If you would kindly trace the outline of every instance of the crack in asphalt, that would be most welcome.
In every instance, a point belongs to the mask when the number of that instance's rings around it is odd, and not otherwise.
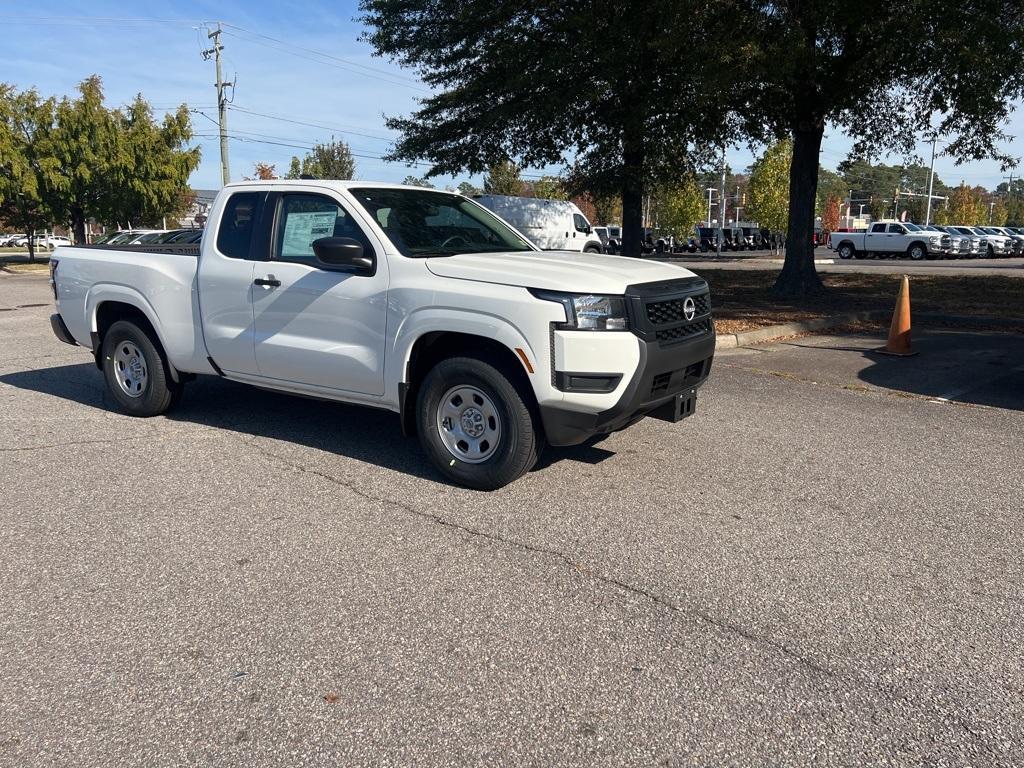
[[[369,501],[392,505],[411,515],[427,520],[444,527],[510,547],[558,559],[580,574],[650,601],[673,613],[686,616],[715,627],[724,633],[738,636],[750,642],[769,646],[791,660],[821,675],[832,678],[835,673],[794,650],[783,643],[755,633],[702,611],[683,607],[660,595],[647,589],[633,585],[612,576],[588,569],[560,551],[510,538],[452,521],[437,514],[421,510],[400,501],[374,495],[354,485],[326,473],[297,464],[258,444],[257,439],[237,438],[263,455],[279,462],[292,469],[319,477],[331,483],[342,487]]]
[[[557,559],[585,578],[590,578],[651,602],[673,615],[684,616],[714,627],[724,634],[739,637],[753,644],[770,648],[796,664],[824,678],[834,681],[844,681],[853,685],[865,685],[862,681],[827,668],[778,640],[753,632],[731,622],[719,619],[701,610],[681,606],[650,590],[630,584],[612,576],[588,569],[560,551],[505,537],[452,521],[434,513],[424,511],[397,500],[376,495],[324,472],[295,463],[259,444],[257,438],[246,439],[235,434],[234,438],[248,445],[264,456],[298,472],[309,474],[341,487],[368,501],[394,506],[412,516],[432,522],[442,527],[512,548]],[[993,758],[999,759],[999,751],[985,739],[985,734],[975,729],[961,717],[922,708],[907,695],[902,695],[893,688],[867,683],[868,687],[880,694],[891,703],[903,701],[940,720],[950,719],[957,728],[970,735],[972,742]]]
[[[151,435],[129,437],[113,439],[91,440],[84,440],[31,446],[13,447],[4,447],[0,448],[0,452],[20,452],[42,450],[56,448],[70,447],[82,445],[107,444],[119,444],[127,442],[150,439]]]

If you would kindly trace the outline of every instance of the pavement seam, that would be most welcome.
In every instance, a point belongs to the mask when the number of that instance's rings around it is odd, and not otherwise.
[[[662,596],[641,587],[635,586],[597,571],[587,569],[560,551],[501,536],[455,522],[433,513],[420,510],[396,500],[382,497],[369,493],[349,483],[321,471],[296,464],[257,443],[256,439],[239,439],[248,444],[266,457],[277,461],[292,469],[318,477],[349,490],[365,500],[394,506],[410,515],[432,522],[442,527],[457,531],[516,549],[554,558],[564,563],[580,575],[617,588],[635,596],[642,597],[671,612],[709,624],[725,634],[736,635],[750,642],[767,646],[793,661],[816,673],[831,678],[835,678],[835,673],[797,652],[783,643],[751,632],[731,623],[714,617],[700,610],[682,607]]]

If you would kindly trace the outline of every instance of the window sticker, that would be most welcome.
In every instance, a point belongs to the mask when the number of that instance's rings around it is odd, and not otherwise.
[[[282,255],[312,255],[312,244],[316,239],[333,236],[337,211],[304,212],[289,212],[286,217],[282,246]]]

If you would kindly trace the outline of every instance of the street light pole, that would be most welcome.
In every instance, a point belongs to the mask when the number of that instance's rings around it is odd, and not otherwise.
[[[719,207],[720,211],[716,254],[719,258],[721,255],[721,248],[724,236],[724,225],[726,201],[725,196],[726,168],[726,150],[723,144],[721,170]]]
[[[930,223],[930,216],[932,203],[932,199],[934,179],[934,164],[937,139],[937,135],[933,134],[930,170],[930,174],[928,190],[928,198],[926,206],[926,213],[925,226],[927,227]]]

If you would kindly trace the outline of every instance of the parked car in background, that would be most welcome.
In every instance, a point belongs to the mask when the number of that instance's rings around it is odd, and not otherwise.
[[[987,254],[988,258],[998,258],[1011,255],[1013,246],[1010,240],[1007,236],[994,232],[989,232],[985,227],[973,227],[974,231],[984,238],[987,248]]]
[[[594,232],[589,222],[577,206],[570,201],[496,195],[481,195],[475,197],[476,202],[490,210],[516,229],[542,250],[554,250],[599,253],[604,252],[604,245]]]
[[[950,235],[950,248],[946,256],[949,258],[968,258],[972,256],[972,240],[971,236],[960,233],[955,227],[933,225],[932,228],[940,232]]]
[[[1024,237],[1004,227],[983,227],[982,229],[989,234],[999,236],[1006,238],[1007,251],[1005,255],[1010,256],[1019,256],[1024,250]]]
[[[717,228],[709,227],[697,227],[696,234],[697,248],[700,252],[705,253],[718,250],[718,232]]]
[[[15,247],[16,242],[26,237],[24,233],[19,234],[12,233],[0,235],[0,247]]]

